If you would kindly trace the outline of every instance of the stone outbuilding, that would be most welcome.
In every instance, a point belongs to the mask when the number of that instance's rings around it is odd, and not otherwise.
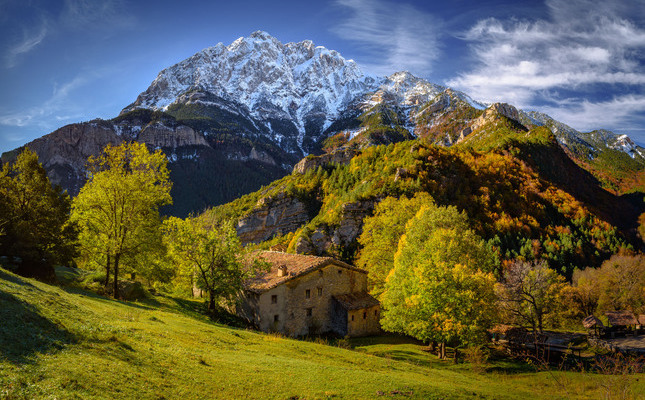
[[[332,333],[342,336],[366,336],[380,333],[380,306],[378,301],[367,293],[367,272],[356,267],[330,257],[322,257],[271,251],[264,251],[257,254],[270,265],[270,270],[247,281],[236,308],[238,314],[253,323],[261,330],[267,332],[279,332],[292,337],[327,333]]]

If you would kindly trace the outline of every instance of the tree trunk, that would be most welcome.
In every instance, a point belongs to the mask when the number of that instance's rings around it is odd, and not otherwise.
[[[114,286],[114,291],[113,295],[114,299],[118,299],[119,298],[118,291],[118,274],[119,260],[120,256],[119,254],[115,254],[114,259]]]
[[[110,268],[110,255],[109,252],[106,256],[106,276],[104,284],[104,286],[107,290],[109,284]]]
[[[458,349],[456,346],[454,349],[454,364],[457,364],[458,362]]]
[[[212,312],[213,311],[215,310],[215,300],[214,295],[212,291],[209,291],[209,301],[208,310]]]
[[[446,358],[446,344],[445,342],[441,342],[439,345],[439,357],[442,361],[443,360]]]

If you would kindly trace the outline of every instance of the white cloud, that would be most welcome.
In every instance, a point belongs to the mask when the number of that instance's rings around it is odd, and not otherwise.
[[[558,107],[541,107],[541,111],[545,112],[555,118],[563,121],[579,130],[586,131],[603,128],[610,128],[624,132],[638,132],[643,130],[642,123],[633,117],[642,114],[645,109],[645,95],[626,95],[614,97],[612,100],[597,102],[591,102],[587,100],[583,100],[579,102],[571,101]]]
[[[641,58],[645,49],[645,30],[639,22],[645,17],[644,8],[634,1],[601,2],[586,0],[552,0],[547,2],[550,19],[529,21],[488,19],[480,21],[461,37],[471,44],[475,62],[472,68],[448,81],[448,85],[465,91],[474,97],[484,101],[507,101],[522,107],[530,106],[538,102],[545,91],[564,89],[569,90],[592,90],[592,86],[597,84],[637,86],[645,84],[645,70]]]
[[[361,45],[366,54],[367,60],[361,64],[374,73],[382,75],[388,75],[397,71],[406,70],[421,75],[428,75],[432,67],[433,62],[439,57],[440,52],[439,45],[437,40],[440,34],[440,22],[433,16],[410,5],[382,0],[337,0],[336,3],[350,13],[347,18],[332,28],[334,32],[344,39],[355,42]]]
[[[24,31],[22,40],[12,46],[5,55],[5,66],[8,68],[12,68],[17,64],[18,58],[22,55],[30,52],[44,40],[48,33],[47,24],[43,21],[40,27],[36,30],[30,32]]]

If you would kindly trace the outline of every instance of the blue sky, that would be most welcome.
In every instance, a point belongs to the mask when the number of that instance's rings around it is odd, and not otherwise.
[[[33,0],[0,0],[0,152],[12,149],[69,123],[114,117],[151,83],[159,71],[221,41],[225,44],[260,29],[285,42],[309,39],[358,62],[369,71],[384,76],[403,69],[430,81],[459,89],[484,102],[504,101],[522,108],[543,111],[581,131],[603,128],[628,135],[645,146],[645,2],[638,0],[621,1],[555,0],[539,1],[467,0],[440,1],[336,0],[314,2],[298,1],[217,1]]]

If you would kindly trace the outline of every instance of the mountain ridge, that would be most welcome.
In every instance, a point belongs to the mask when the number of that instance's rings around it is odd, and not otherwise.
[[[265,32],[257,31],[248,36],[240,38],[227,46],[219,43],[161,71],[148,88],[143,92],[115,118],[68,125],[26,144],[38,153],[53,182],[61,184],[74,196],[85,180],[84,164],[89,155],[96,155],[104,145],[136,140],[166,151],[176,183],[173,195],[177,199],[170,213],[183,215],[232,200],[290,172],[294,165],[306,154],[320,154],[348,144],[358,148],[416,138],[427,142],[445,146],[457,145],[478,129],[478,122],[488,109],[505,107],[515,121],[528,127],[547,126],[556,136],[558,142],[577,163],[602,178],[603,184],[620,193],[643,187],[640,177],[633,183],[629,175],[640,174],[645,168],[645,149],[635,145],[628,137],[601,130],[583,134],[539,112],[518,110],[511,106],[487,105],[475,101],[466,94],[425,80],[402,70],[382,78],[367,74],[353,60],[345,60],[339,53],[307,41],[283,44]],[[228,181],[225,175],[233,169],[254,175],[253,184]],[[202,184],[189,189],[183,181],[189,176],[190,170]],[[3,161],[10,161],[17,151],[3,153]],[[226,194],[220,190],[222,185],[227,186]],[[620,168],[611,167],[615,159]]]

